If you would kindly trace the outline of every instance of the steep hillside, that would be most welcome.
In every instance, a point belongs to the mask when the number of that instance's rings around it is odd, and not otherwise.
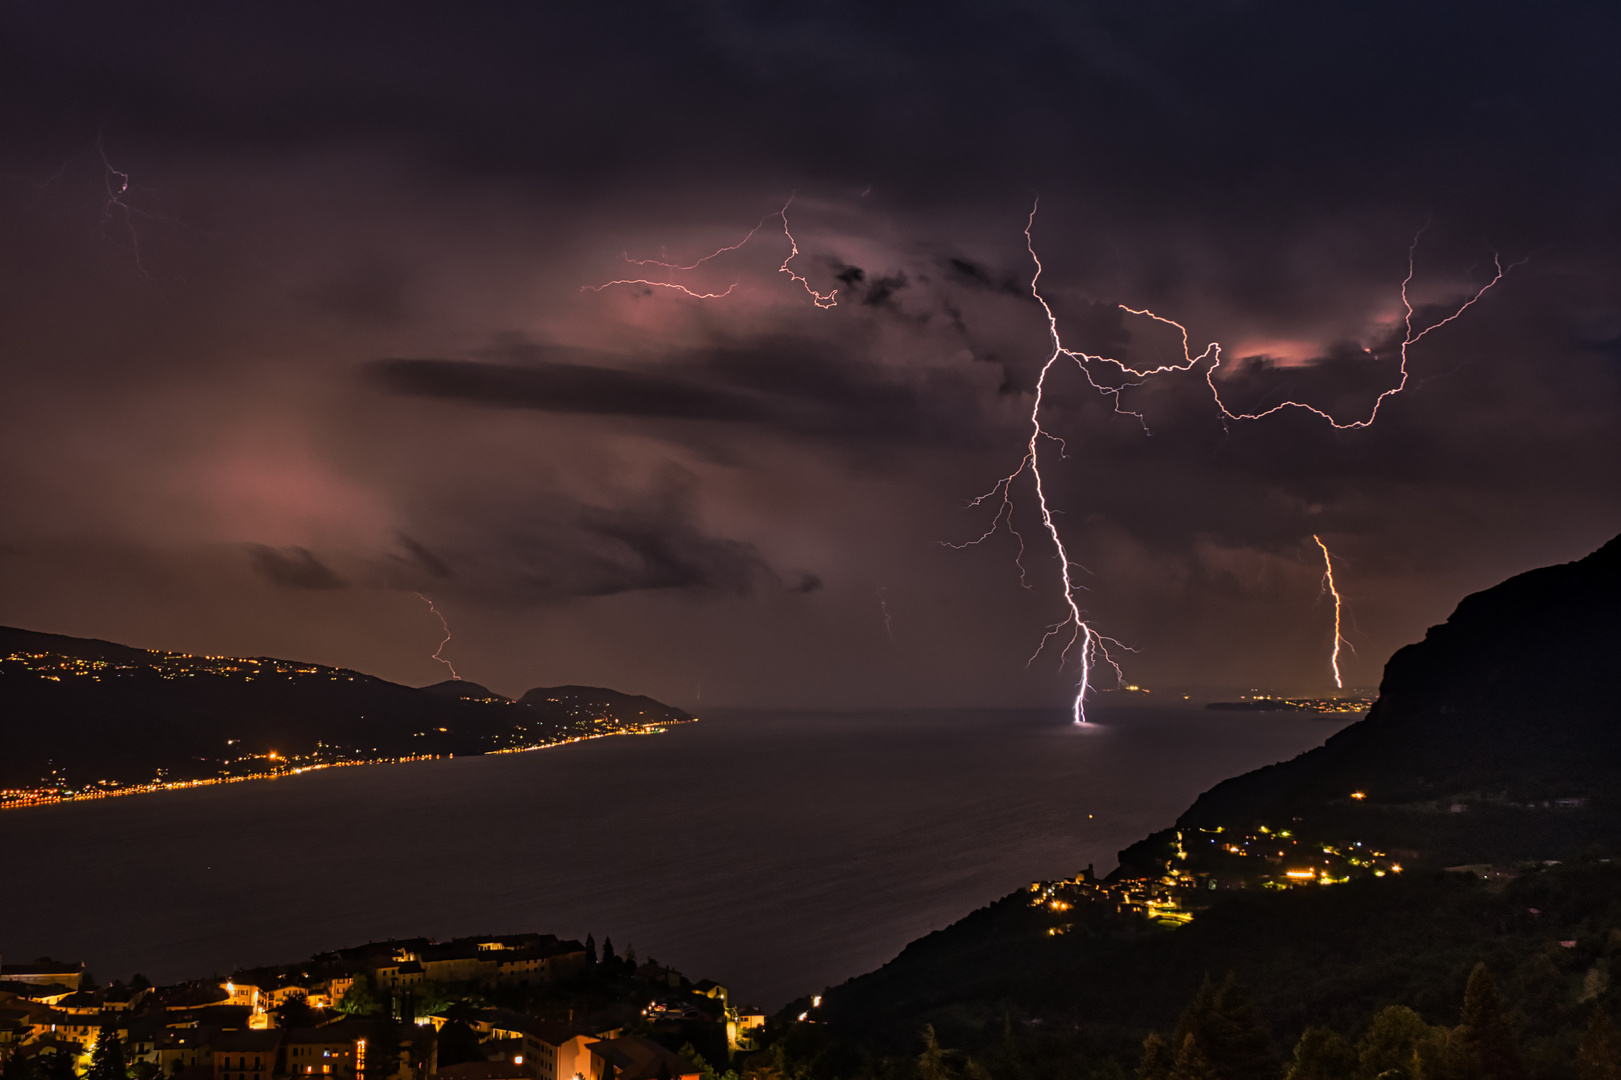
[[[1293,760],[1229,779],[1202,795],[1176,822],[1177,829],[1246,828],[1264,823],[1335,838],[1363,838],[1410,850],[1429,865],[1567,857],[1621,833],[1621,565],[1621,536],[1581,561],[1531,571],[1464,599],[1445,623],[1430,629],[1423,641],[1398,650],[1387,665],[1379,696],[1367,718]],[[1161,856],[1169,835],[1163,833],[1121,854],[1126,874]]]
[[[1325,1024],[1354,1037],[1381,1006],[1407,1004],[1431,1023],[1454,1024],[1464,981],[1475,962],[1486,961],[1518,1009],[1516,1022],[1539,1062],[1532,1075],[1563,1078],[1594,1001],[1613,1013],[1621,981],[1621,720],[1612,683],[1621,649],[1621,542],[1619,538],[1580,562],[1533,571],[1465,599],[1447,622],[1392,657],[1371,715],[1307,754],[1224,782],[1201,796],[1176,824],[1128,849],[1109,884],[1082,878],[1024,889],[912,944],[885,967],[826,992],[817,1025],[795,1029],[788,1050],[810,1076],[886,1075],[874,1055],[910,1062],[928,1023],[944,1045],[980,1055],[995,1076],[1087,1075],[1082,1063],[1097,1064],[1097,1077],[1129,1074],[1148,1029],[1168,1030],[1206,973],[1236,972],[1274,1036],[1279,1060],[1308,1024]],[[1452,874],[1433,868],[1465,863],[1490,865]]]

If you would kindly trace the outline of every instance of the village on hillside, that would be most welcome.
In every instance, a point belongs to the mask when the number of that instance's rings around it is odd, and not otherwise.
[[[612,942],[561,940],[549,933],[387,941],[316,955],[306,963],[239,971],[229,976],[154,987],[142,976],[100,987],[81,961],[0,962],[0,1054],[5,1080],[276,1080],[373,1080],[718,1080],[734,1058],[753,1049],[766,1017],[758,1008],[734,1006],[724,986],[707,980],[694,983],[672,968],[613,952]]]

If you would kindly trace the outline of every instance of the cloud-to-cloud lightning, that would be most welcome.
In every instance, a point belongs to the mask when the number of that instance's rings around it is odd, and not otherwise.
[[[131,181],[130,174],[113,166],[99,138],[96,145],[103,167],[103,182],[107,193],[102,213],[103,228],[117,222],[125,233],[132,258],[139,272],[145,276],[146,268],[142,260],[139,234],[136,229],[133,207],[125,200],[130,191]]]
[[[452,679],[459,681],[460,677],[451,661],[442,656],[443,648],[448,644],[452,637],[448,622],[432,600],[419,592],[415,594],[426,603],[434,615],[439,619],[445,635],[431,658],[445,665],[449,671]]]
[[[1342,599],[1335,584],[1331,554],[1320,537],[1314,534],[1313,539],[1322,552],[1324,564],[1323,589],[1332,596],[1334,607],[1334,637],[1331,655],[1331,666],[1336,688],[1343,688],[1339,659],[1341,644],[1346,643],[1341,632]]]
[[[1447,316],[1417,331],[1413,324],[1415,312],[1408,290],[1414,276],[1418,234],[1408,248],[1408,273],[1401,283],[1400,294],[1404,310],[1404,332],[1400,345],[1400,379],[1380,394],[1365,418],[1343,421],[1310,403],[1288,400],[1256,413],[1234,412],[1223,400],[1214,376],[1222,361],[1221,345],[1214,341],[1194,356],[1185,325],[1147,310],[1120,305],[1121,310],[1176,328],[1182,337],[1182,361],[1138,370],[1117,359],[1068,348],[1063,342],[1056,314],[1039,289],[1043,266],[1033,242],[1033,230],[1040,199],[1031,208],[1024,232],[1027,250],[1035,266],[1030,291],[1046,316],[1052,349],[1038,375],[1030,417],[1030,438],[1018,467],[969,504],[975,507],[998,495],[1001,503],[988,531],[961,547],[981,543],[1005,523],[1018,539],[1021,583],[1025,583],[1024,539],[1013,526],[1012,485],[1028,470],[1041,519],[1060,569],[1062,619],[1048,628],[1036,650],[1037,657],[1054,636],[1069,633],[1060,657],[1061,665],[1074,650],[1081,668],[1071,712],[1076,723],[1086,723],[1085,698],[1091,689],[1094,670],[1099,663],[1107,663],[1122,682],[1122,670],[1107,648],[1121,643],[1096,631],[1079,605],[1074,571],[1082,568],[1071,558],[1048,502],[1040,455],[1043,440],[1053,441],[1063,450],[1063,440],[1042,427],[1041,412],[1049,373],[1063,357],[1074,361],[1091,387],[1113,398],[1115,411],[1138,419],[1148,430],[1142,414],[1121,407],[1121,392],[1159,374],[1189,371],[1208,361],[1204,375],[1223,420],[1258,420],[1290,408],[1308,411],[1340,430],[1370,427],[1384,401],[1402,391],[1408,383],[1408,349],[1431,332],[1457,319],[1502,279],[1507,269],[1494,254],[1494,276]],[[1128,381],[1117,386],[1099,382],[1092,373],[1092,364],[1113,365]],[[1336,619],[1333,664],[1336,686],[1342,686],[1338,666],[1340,600],[1335,591]],[[1331,565],[1327,577],[1328,589],[1333,590]]]
[[[825,293],[817,292],[807,279],[793,270],[789,265],[800,253],[797,241],[790,229],[787,214],[795,196],[791,195],[779,211],[762,219],[737,243],[722,247],[686,265],[658,259],[634,259],[626,252],[624,256],[626,263],[638,266],[654,266],[673,272],[690,271],[717,257],[744,248],[772,216],[781,219],[783,236],[789,241],[790,250],[778,269],[803,287],[816,307],[826,309],[836,306],[837,288]],[[598,285],[581,285],[581,291],[601,292],[611,287],[626,285],[638,285],[668,289],[701,300],[719,299],[729,295],[738,287],[735,281],[723,292],[700,292],[675,282],[637,278],[612,280]]]

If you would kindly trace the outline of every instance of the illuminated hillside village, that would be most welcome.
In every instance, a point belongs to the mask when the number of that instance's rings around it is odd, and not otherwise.
[[[7,1075],[43,1080],[126,1075],[137,1080],[710,1080],[717,1075],[703,1054],[721,1062],[750,1049],[766,1018],[760,1010],[732,1003],[725,987],[710,981],[692,982],[670,967],[614,955],[611,942],[560,940],[550,934],[467,937],[442,943],[423,939],[378,943],[314,956],[308,963],[238,972],[232,976],[154,988],[141,978],[100,988],[80,962],[0,963],[0,1053]]]
[[[1161,874],[1130,877],[1116,881],[1095,881],[1090,867],[1077,877],[1030,884],[1031,907],[1045,908],[1060,918],[1047,931],[1052,936],[1062,935],[1073,925],[1062,916],[1077,909],[1135,916],[1167,927],[1188,923],[1220,891],[1238,889],[1279,890],[1344,883],[1358,877],[1382,877],[1403,872],[1397,855],[1354,842],[1339,845],[1302,840],[1290,830],[1276,830],[1263,826],[1248,834],[1220,827],[1175,832],[1175,848]]]

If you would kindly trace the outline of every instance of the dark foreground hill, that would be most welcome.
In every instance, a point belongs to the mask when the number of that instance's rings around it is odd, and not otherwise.
[[[478,754],[544,745],[588,735],[644,730],[692,720],[691,715],[653,700],[605,689],[574,686],[534,689],[515,702],[470,682],[452,681],[417,690],[343,668],[269,658],[206,657],[144,650],[104,641],[0,627],[0,789],[92,792],[132,785],[238,776],[307,766],[430,755]]]
[[[1525,1053],[1523,1077],[1573,1077],[1576,1043],[1592,1017],[1621,1011],[1621,859],[1621,723],[1614,683],[1621,646],[1621,544],[1621,537],[1580,562],[1533,571],[1465,599],[1446,623],[1392,657],[1370,716],[1302,757],[1223,782],[1203,796],[1170,828],[1126,850],[1113,885],[1014,894],[910,945],[884,968],[827,991],[815,1025],[789,1025],[782,1044],[790,1060],[812,1077],[923,1075],[920,1032],[930,1024],[943,1045],[971,1055],[943,1058],[963,1076],[1100,1078],[1132,1075],[1145,1033],[1170,1031],[1206,974],[1233,972],[1252,998],[1278,1067],[1254,1075],[1277,1078],[1297,1037],[1310,1024],[1326,1025],[1355,1042],[1385,1005],[1408,1005],[1431,1025],[1457,1025],[1466,978],[1480,961],[1497,976]],[[1408,867],[1336,883],[1291,887],[1280,872],[1301,849],[1348,851],[1353,836],[1368,850],[1399,851]],[[1128,878],[1194,898],[1192,922],[1175,928],[1108,901],[1130,886]],[[1455,873],[1436,868],[1464,862],[1495,864]],[[1057,898],[1089,895],[1106,902],[1059,904]],[[1226,846],[1247,836],[1248,849]]]

